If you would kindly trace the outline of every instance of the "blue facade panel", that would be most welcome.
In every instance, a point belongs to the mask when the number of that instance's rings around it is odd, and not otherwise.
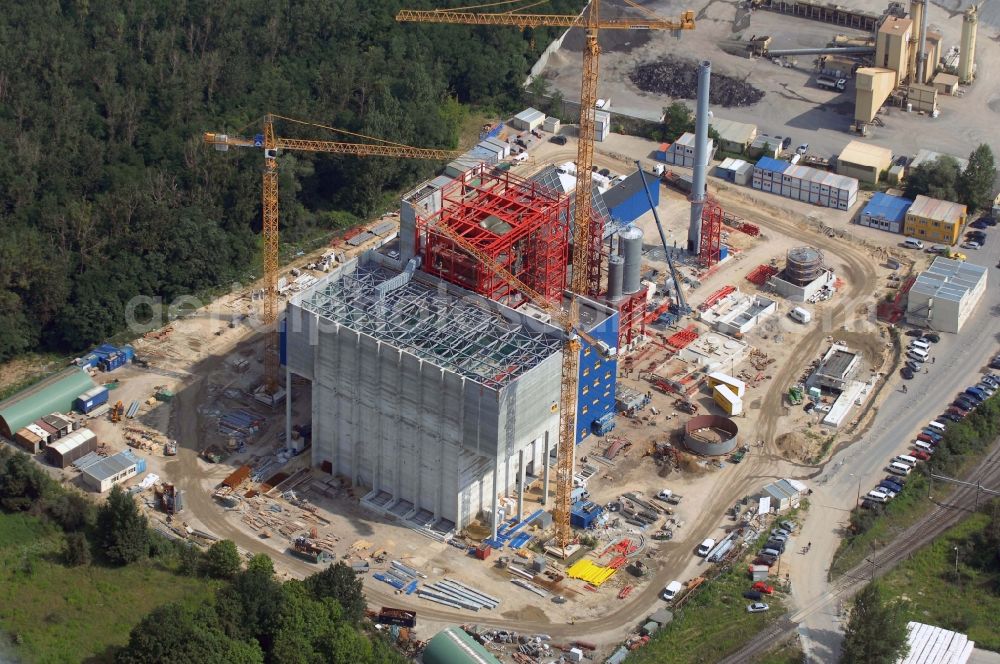
[[[622,202],[614,207],[609,207],[609,212],[612,218],[628,224],[633,222],[651,209],[645,192],[640,189]],[[652,197],[655,205],[659,205],[660,188],[657,182],[653,181],[650,191]]]
[[[603,507],[586,499],[575,503],[571,510],[571,526],[580,529],[585,529],[590,528],[603,512]]]
[[[78,397],[74,403],[74,407],[79,413],[86,414],[107,402],[109,397],[109,392],[107,388],[103,386],[99,386],[85,392]]]
[[[278,322],[279,346],[279,363],[282,367],[286,366],[287,346],[287,341],[286,324],[287,318],[283,316]]]
[[[617,358],[604,358],[597,348],[593,348],[586,341],[582,341],[582,347],[580,352],[577,403],[577,444],[588,437],[595,428],[595,423],[610,415],[613,419],[615,404],[615,393],[617,381]],[[619,314],[616,312],[588,332],[593,338],[603,342],[614,348],[618,346],[619,322]]]

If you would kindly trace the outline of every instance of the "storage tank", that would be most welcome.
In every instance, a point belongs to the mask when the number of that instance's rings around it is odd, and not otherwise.
[[[786,267],[784,273],[784,279],[799,286],[803,286],[813,281],[820,276],[823,270],[822,254],[819,250],[811,247],[799,247],[788,250],[786,257]]]
[[[619,234],[621,253],[624,260],[623,283],[623,294],[631,294],[637,292],[641,285],[641,269],[643,242],[643,231],[636,227],[630,227],[625,229]]]
[[[975,54],[978,20],[977,7],[974,5],[964,12],[961,39],[958,75],[961,83],[971,82],[975,75]]]
[[[613,302],[621,298],[623,294],[624,259],[621,256],[615,255],[610,255],[608,261],[608,275],[607,298],[608,302]]]

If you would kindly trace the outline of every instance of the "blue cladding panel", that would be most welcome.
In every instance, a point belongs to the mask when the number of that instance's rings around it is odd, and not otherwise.
[[[287,346],[287,341],[286,324],[287,318],[283,316],[278,322],[279,342],[279,362],[281,366],[286,366]]]
[[[614,411],[617,373],[617,359],[603,358],[597,348],[593,348],[584,340],[580,354],[577,417],[577,442],[584,440],[591,432],[593,423],[605,415]],[[617,312],[587,332],[594,338],[616,348],[618,344],[619,316]]]
[[[640,189],[621,203],[614,207],[608,208],[612,217],[625,223],[631,223],[650,210],[649,203],[645,192]],[[655,205],[659,204],[660,187],[654,179],[650,184],[650,191]]]

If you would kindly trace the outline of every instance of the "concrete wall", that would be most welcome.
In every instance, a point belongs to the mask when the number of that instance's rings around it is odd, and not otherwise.
[[[800,303],[805,302],[820,290],[824,286],[828,286],[833,287],[836,280],[833,271],[828,271],[824,274],[805,286],[798,286],[777,277],[771,277],[767,283],[777,294],[792,302]]]
[[[525,451],[525,465],[541,471],[546,432],[552,442],[558,439],[558,412],[551,409],[558,398],[561,355],[557,352],[498,392],[369,336],[319,319],[301,310],[294,301],[289,304],[288,365],[291,371],[312,381],[313,466],[329,462],[334,472],[365,488],[381,491],[464,527],[483,510],[492,511],[495,471],[499,490],[508,494],[516,483],[520,451]]]

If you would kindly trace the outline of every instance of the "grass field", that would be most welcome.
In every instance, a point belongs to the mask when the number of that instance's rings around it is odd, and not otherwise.
[[[798,635],[783,644],[776,649],[770,652],[758,659],[754,660],[754,664],[801,664],[803,661],[803,653],[798,641]]]
[[[974,514],[943,534],[932,543],[916,551],[912,557],[886,576],[882,584],[890,595],[901,597],[907,601],[907,619],[936,625],[964,633],[981,648],[1000,651],[1000,571],[993,567],[991,573],[971,564],[963,563],[963,557],[968,563],[989,553],[976,550],[982,546],[977,537],[989,521],[989,516],[981,514]],[[955,576],[955,546],[959,546],[959,578]]]
[[[62,534],[31,516],[0,514],[0,629],[18,642],[15,653],[18,658],[31,663],[109,662],[118,646],[124,645],[133,626],[155,606],[174,601],[201,603],[209,600],[213,586],[204,580],[178,576],[154,562],[113,569],[96,566],[69,568],[60,564],[58,555],[62,545]]]
[[[648,644],[631,654],[627,664],[674,664],[712,662],[720,660],[725,655],[751,639],[756,633],[779,618],[785,610],[777,593],[765,599],[771,608],[767,613],[749,614],[746,609],[750,601],[742,597],[742,593],[749,590],[751,584],[744,565],[738,563],[735,568],[708,583],[674,616],[674,621],[658,632]]]

